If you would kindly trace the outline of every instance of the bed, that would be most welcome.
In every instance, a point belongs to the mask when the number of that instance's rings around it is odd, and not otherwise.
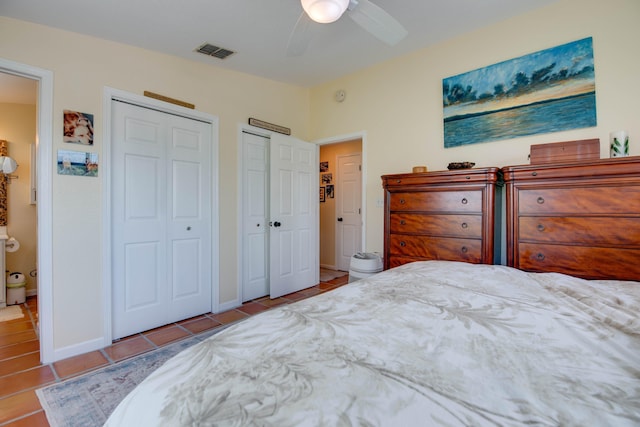
[[[413,425],[591,425],[640,425],[640,283],[616,281],[595,282],[556,273],[529,273],[506,266],[482,265],[445,261],[425,261],[407,264],[297,303],[277,308],[241,322],[174,357],[144,381],[116,408],[106,426],[267,425],[275,426],[338,425],[404,426]]]

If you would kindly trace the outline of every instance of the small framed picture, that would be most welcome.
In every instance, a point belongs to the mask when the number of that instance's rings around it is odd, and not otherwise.
[[[320,172],[324,172],[328,171],[329,167],[329,162],[327,161],[323,162],[320,162],[320,166],[319,170]]]
[[[320,188],[319,195],[319,201],[321,202],[325,202],[325,187],[321,186]]]
[[[326,191],[325,189],[326,197],[329,198],[334,198],[334,185],[326,185]]]
[[[93,114],[79,112],[68,110],[64,110],[64,132],[63,141],[67,143],[73,143],[85,145],[93,145],[94,139],[93,129],[94,119]]]
[[[322,174],[321,179],[322,177],[322,183],[325,184],[330,184],[332,180],[332,174],[330,173],[326,173],[328,174]]]

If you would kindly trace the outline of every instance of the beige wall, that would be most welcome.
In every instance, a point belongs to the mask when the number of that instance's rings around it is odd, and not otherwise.
[[[8,155],[15,159],[19,166],[13,175],[19,178],[12,179],[7,187],[8,196],[7,200],[8,214],[7,230],[10,236],[15,238],[20,244],[19,251],[6,253],[6,269],[12,272],[16,271],[24,274],[27,282],[27,293],[31,294],[37,290],[37,279],[29,274],[36,269],[37,237],[37,227],[36,206],[30,203],[31,144],[35,143],[36,131],[36,105],[10,104],[0,104],[0,138],[8,141]]]
[[[104,147],[102,122],[103,91],[107,86],[141,95],[146,90],[194,103],[199,110],[219,117],[220,241],[219,301],[223,303],[236,299],[237,208],[237,139],[238,125],[253,117],[290,127],[294,136],[308,140],[309,104],[309,90],[305,89],[115,43],[55,29],[0,17],[0,57],[13,61],[53,71],[54,88],[53,111],[53,155],[60,149],[71,149],[62,140],[62,113],[66,109],[95,114],[95,144],[86,150],[102,154]],[[102,230],[103,220],[101,179],[67,176],[54,174],[52,178],[53,194],[53,321],[54,349],[61,349],[103,337]]]
[[[527,163],[530,144],[592,138],[601,138],[601,157],[608,157],[609,132],[625,128],[630,134],[631,155],[640,155],[640,86],[637,82],[640,72],[640,58],[638,54],[640,2],[636,0],[562,0],[555,4],[539,10],[425,49],[317,87],[312,89],[312,138],[319,139],[366,130],[367,171],[366,186],[367,214],[366,235],[367,251],[383,251],[383,212],[376,202],[383,198],[380,176],[384,174],[409,172],[414,165],[427,165],[430,170],[442,170],[452,161],[473,161],[478,166],[502,166]],[[596,83],[597,127],[447,149],[443,145],[442,79],[523,55],[584,38],[593,37]],[[339,89],[347,90],[346,100],[340,104],[333,100],[333,93]]]
[[[107,86],[141,95],[145,89],[196,104],[196,109],[220,117],[220,296],[220,303],[236,300],[237,276],[237,126],[251,116],[292,128],[294,136],[304,139],[320,139],[366,131],[366,145],[367,251],[382,251],[382,210],[375,201],[382,199],[381,174],[408,171],[415,165],[427,165],[430,170],[442,169],[451,161],[469,160],[481,166],[525,163],[531,143],[599,137],[605,155],[609,131],[625,129],[631,134],[631,154],[640,154],[639,85],[640,58],[637,54],[637,42],[640,38],[640,3],[636,0],[561,0],[556,4],[345,77],[310,90],[63,31],[0,17],[0,57],[53,71],[54,79],[54,128],[53,152],[66,147],[62,140],[62,110],[69,109],[95,114],[96,142],[89,150],[102,154],[104,147],[102,123],[103,87]],[[598,127],[444,150],[442,139],[442,78],[589,36],[593,36],[595,57]],[[52,177],[53,195],[53,313],[54,349],[58,349],[101,338],[103,333],[102,292],[102,222],[102,180],[56,175]],[[345,89],[348,95],[342,104],[332,99],[336,89]]]
[[[336,229],[336,199],[326,197],[324,203],[320,203],[320,266],[328,268],[337,268],[336,251],[336,241],[335,237]],[[326,173],[332,174],[332,184],[336,190],[338,184],[337,165],[337,156],[358,153],[362,152],[362,142],[359,138],[358,140],[335,144],[325,145],[321,146],[319,152],[320,162],[326,161],[329,162],[329,168],[327,172],[320,172],[319,179],[320,186],[327,186],[322,181],[322,175]]]

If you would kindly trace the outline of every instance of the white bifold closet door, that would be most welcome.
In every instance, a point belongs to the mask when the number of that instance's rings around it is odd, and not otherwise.
[[[211,164],[212,124],[114,100],[112,104],[112,158],[111,183],[113,318],[112,337],[115,339],[211,311],[212,272],[211,267]]]

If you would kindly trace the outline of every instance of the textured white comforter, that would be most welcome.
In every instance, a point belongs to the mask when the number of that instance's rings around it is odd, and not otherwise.
[[[487,425],[640,426],[640,284],[613,282],[603,285],[563,275],[526,273],[507,267],[433,261],[404,265],[307,300],[268,311],[244,321],[177,355],[138,386],[119,406],[107,422],[108,427],[243,425],[271,426],[482,426]]]

